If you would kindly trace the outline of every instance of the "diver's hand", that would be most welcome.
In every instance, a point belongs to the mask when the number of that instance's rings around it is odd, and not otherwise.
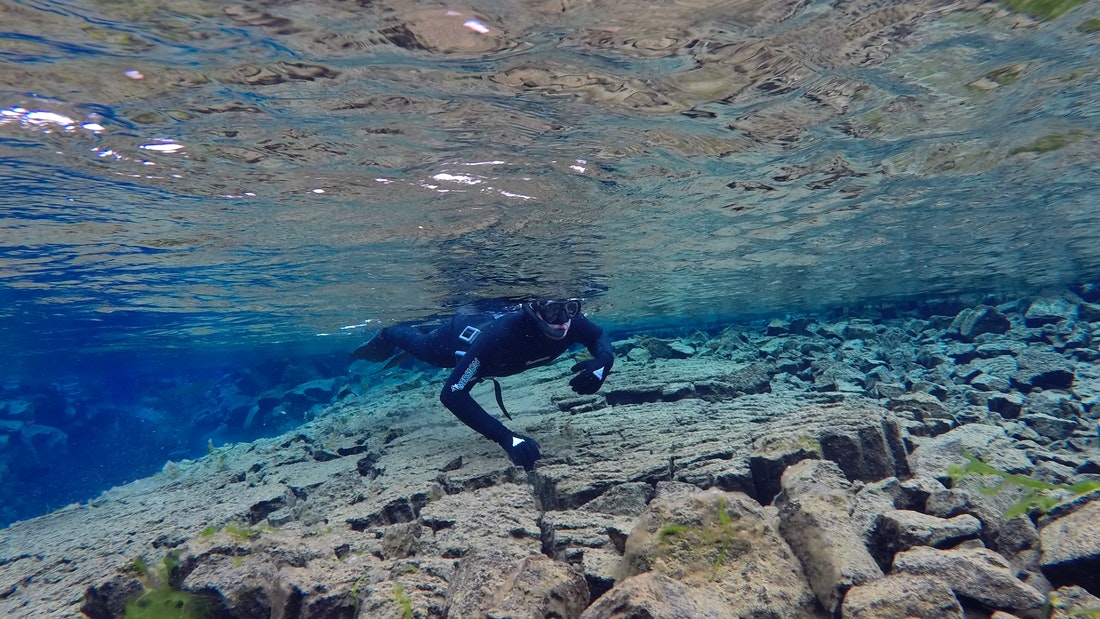
[[[527,471],[531,471],[534,467],[535,462],[542,457],[541,455],[538,444],[534,439],[524,435],[513,433],[506,444],[502,444],[510,459],[516,465],[521,466]]]
[[[604,359],[596,358],[575,364],[570,371],[579,373],[570,380],[570,385],[576,393],[586,395],[596,393],[602,385],[610,370],[611,362]]]

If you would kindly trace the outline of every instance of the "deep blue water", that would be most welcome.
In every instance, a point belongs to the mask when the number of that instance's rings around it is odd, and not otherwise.
[[[640,330],[705,327],[782,315],[998,294],[1027,295],[1100,281],[1100,98],[1096,1],[1044,20],[998,5],[877,2],[740,3],[715,1],[550,3],[492,2],[449,7],[412,1],[235,4],[0,0],[0,451],[0,524],[79,500],[215,445],[285,430],[304,413],[264,427],[246,427],[247,412],[268,390],[345,373],[348,353],[378,325],[432,320],[462,308],[498,309],[528,297],[583,296],[594,318],[622,335]]]

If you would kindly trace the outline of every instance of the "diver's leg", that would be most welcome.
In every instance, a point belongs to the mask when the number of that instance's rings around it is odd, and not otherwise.
[[[391,328],[385,328],[380,331],[367,343],[357,348],[352,352],[352,356],[359,359],[376,362],[385,361],[394,355],[397,347],[395,343],[389,338],[387,333]]]
[[[453,367],[455,362],[454,357],[454,348],[451,342],[450,329],[445,325],[428,333],[424,333],[412,327],[398,327],[388,328],[383,330],[388,340],[417,359],[438,367]]]
[[[414,327],[388,327],[381,330],[371,341],[355,350],[352,356],[372,361],[383,361],[393,356],[397,348],[404,350],[417,359],[438,367],[453,367],[455,361],[450,327],[445,325],[429,333],[424,333]]]

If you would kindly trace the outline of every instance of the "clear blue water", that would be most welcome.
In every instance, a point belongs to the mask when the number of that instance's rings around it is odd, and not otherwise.
[[[0,0],[0,387],[2,522],[33,515],[159,468],[168,459],[202,452],[209,441],[246,440],[254,435],[229,422],[217,385],[242,372],[268,376],[251,388],[340,373],[345,354],[379,325],[428,320],[464,307],[499,307],[530,296],[583,295],[597,320],[623,333],[643,328],[704,325],[782,314],[990,293],[1027,294],[1100,280],[1100,73],[1097,2],[1087,2],[1049,20],[990,5],[907,2],[492,2],[454,6],[415,2],[179,3]]]

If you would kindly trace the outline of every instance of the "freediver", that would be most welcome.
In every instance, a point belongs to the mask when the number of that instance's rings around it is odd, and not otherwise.
[[[576,374],[569,384],[577,394],[594,394],[602,386],[612,368],[614,357],[609,335],[581,312],[581,299],[571,299],[525,302],[517,309],[504,314],[456,315],[441,326],[427,333],[412,327],[389,327],[382,329],[371,341],[353,351],[353,357],[371,361],[385,361],[401,349],[417,359],[440,368],[454,368],[439,394],[442,404],[466,425],[503,448],[513,463],[530,472],[541,455],[536,439],[511,431],[475,401],[470,393],[471,387],[486,379],[493,380],[497,401],[505,415],[499,384],[493,378],[516,375],[530,368],[548,365],[577,342],[586,346],[594,358],[575,364],[570,370]]]

